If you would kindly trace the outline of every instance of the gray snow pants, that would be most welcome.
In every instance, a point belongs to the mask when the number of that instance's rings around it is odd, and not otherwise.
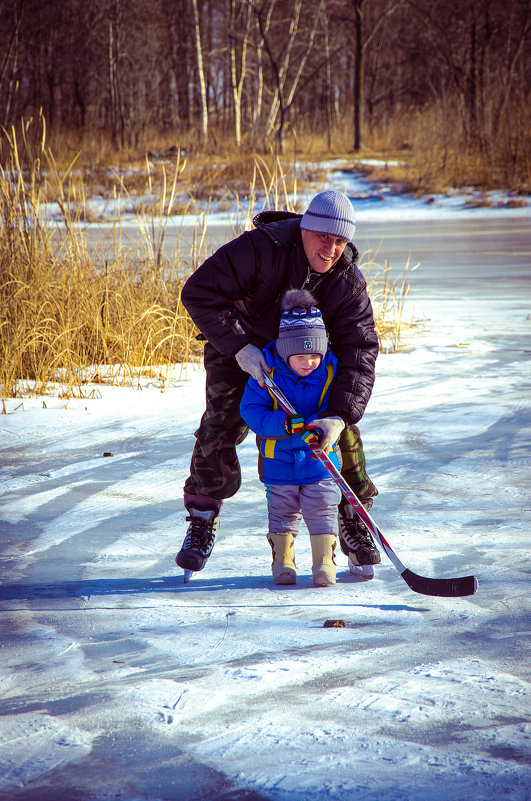
[[[318,482],[302,485],[266,485],[266,492],[270,533],[291,533],[296,536],[299,529],[299,524],[302,516],[311,535],[332,534],[338,534],[338,505],[341,495],[334,482],[330,479],[324,479]]]

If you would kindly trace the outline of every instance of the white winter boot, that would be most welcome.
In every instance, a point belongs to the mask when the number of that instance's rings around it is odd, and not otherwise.
[[[336,582],[336,570],[334,558],[334,553],[336,545],[336,535],[326,534],[321,535],[310,535],[313,562],[312,567],[313,581],[315,586],[333,586]]]
[[[271,546],[273,558],[272,567],[272,572],[274,583],[278,585],[292,585],[296,584],[296,569],[294,559],[294,536],[290,533],[268,533],[267,538]]]

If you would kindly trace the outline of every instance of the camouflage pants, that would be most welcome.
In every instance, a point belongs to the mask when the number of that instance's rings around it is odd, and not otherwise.
[[[196,441],[191,461],[190,474],[184,485],[185,505],[194,505],[198,508],[220,508],[222,500],[234,496],[241,484],[241,473],[236,448],[246,437],[249,431],[239,412],[240,401],[249,376],[241,370],[233,357],[224,356],[214,349],[210,343],[205,343],[204,362],[206,373],[206,408],[199,427],[195,433]],[[355,425],[343,431],[339,441],[343,461],[342,474],[360,499],[376,496],[378,491],[366,473],[365,457],[359,430]]]
[[[366,471],[366,463],[361,436],[359,429],[356,425],[351,425],[343,431],[339,438],[339,446],[341,453],[342,463],[341,472],[346,481],[360,500],[374,497],[378,495],[378,490],[369,477]]]

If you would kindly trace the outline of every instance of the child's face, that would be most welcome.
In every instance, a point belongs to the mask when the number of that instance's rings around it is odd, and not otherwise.
[[[288,364],[295,373],[300,376],[304,376],[308,375],[318,367],[321,361],[321,356],[318,354],[297,354],[289,357]]]

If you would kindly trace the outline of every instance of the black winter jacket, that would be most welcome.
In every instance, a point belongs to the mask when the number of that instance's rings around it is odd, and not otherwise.
[[[375,331],[372,308],[366,289],[366,283],[356,264],[358,250],[349,242],[339,261],[329,272],[322,274],[311,272],[304,250],[300,230],[301,216],[287,212],[262,212],[254,218],[255,230],[247,232],[220,248],[189,277],[182,291],[182,300],[191,317],[205,338],[222,354],[233,356],[249,342],[260,348],[277,338],[281,312],[280,298],[287,289],[304,287],[310,290],[318,302],[329,335],[331,347],[339,362],[339,368],[330,394],[328,406],[319,416],[338,415],[349,425],[357,422],[362,416],[371,394],[375,375],[375,362],[378,352],[378,340]]]

